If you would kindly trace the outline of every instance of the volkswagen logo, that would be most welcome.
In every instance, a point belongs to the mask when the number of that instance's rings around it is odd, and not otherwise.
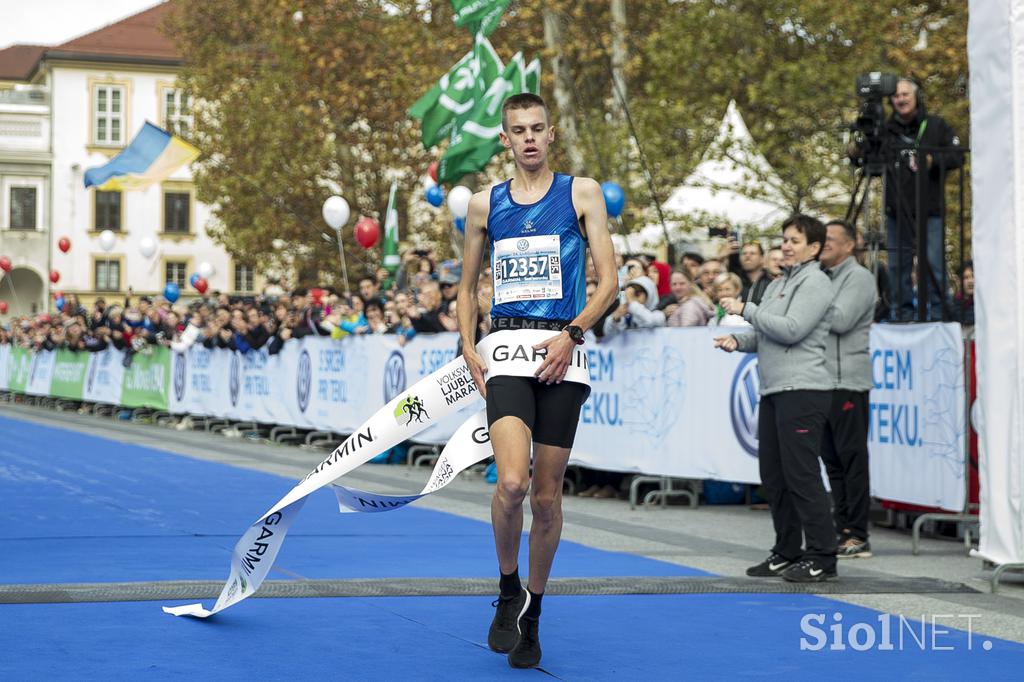
[[[177,401],[180,402],[184,400],[186,384],[186,365],[187,363],[185,355],[181,353],[175,353],[174,357],[173,380],[173,388]]]
[[[237,405],[240,389],[240,376],[241,372],[239,356],[237,352],[232,354],[229,385],[231,403],[233,407]]]
[[[518,251],[526,251],[529,247],[529,241],[526,239],[519,239],[516,244]]]
[[[299,408],[303,413],[307,409],[309,402],[312,379],[312,373],[311,360],[308,351],[303,350],[299,359],[297,371],[297,396]]]
[[[738,441],[749,455],[756,457],[758,453],[758,443],[757,432],[760,382],[756,355],[749,354],[740,363],[733,378],[730,394],[730,415],[733,428]]]
[[[383,388],[384,398],[384,402],[388,403],[405,390],[407,380],[404,362],[404,355],[399,351],[393,351],[386,362],[384,369]]]

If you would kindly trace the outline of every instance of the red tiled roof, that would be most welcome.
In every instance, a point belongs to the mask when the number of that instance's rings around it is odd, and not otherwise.
[[[28,79],[42,55],[49,48],[39,45],[13,45],[0,50],[0,80],[24,81]]]
[[[173,9],[173,1],[159,3],[151,8],[49,49],[55,56],[80,55],[94,55],[108,57],[127,57],[173,61],[181,59],[181,55],[174,41],[165,34],[162,29],[163,22]]]

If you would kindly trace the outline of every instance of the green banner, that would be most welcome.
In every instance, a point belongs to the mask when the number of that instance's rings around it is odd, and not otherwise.
[[[382,264],[393,276],[400,265],[400,258],[398,250],[399,235],[398,230],[398,214],[396,204],[397,183],[393,182],[391,186],[385,217],[383,256]]]
[[[56,358],[51,382],[50,395],[73,400],[82,400],[84,380],[88,369],[89,357],[88,352],[79,352],[62,349],[56,351]]]
[[[24,394],[30,378],[33,355],[31,351],[27,349],[14,346],[11,350],[10,362],[9,391]]]
[[[134,354],[131,366],[125,370],[122,386],[121,404],[126,407],[149,407],[166,411],[168,404],[168,393],[171,363],[169,349],[162,346],[153,346],[150,352],[139,352]]]
[[[539,92],[540,60],[535,60],[528,66],[524,65],[521,53],[517,53],[509,63],[502,74],[492,82],[485,94],[476,105],[458,131],[453,134],[451,143],[439,163],[437,180],[441,183],[457,182],[464,175],[481,171],[495,154],[503,150],[499,137],[501,130],[501,107],[507,97],[524,92]]]
[[[490,35],[499,25],[510,0],[451,0],[454,11],[454,22],[456,26],[469,28],[475,33],[481,33],[486,36]]]
[[[421,139],[424,149],[429,149],[449,137],[458,126],[474,108],[477,102],[493,80],[498,77],[503,68],[501,60],[485,36],[477,34],[473,50],[467,54],[446,73],[433,88],[417,101],[408,111],[409,116],[421,121]]]

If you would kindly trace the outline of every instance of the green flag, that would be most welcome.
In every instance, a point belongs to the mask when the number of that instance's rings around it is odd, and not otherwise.
[[[454,11],[454,22],[456,26],[469,28],[475,33],[481,33],[486,36],[490,35],[499,25],[504,12],[511,0],[451,0]]]
[[[539,88],[540,62],[535,60],[525,67],[521,53],[517,53],[508,64],[502,74],[493,81],[484,95],[459,129],[452,136],[451,143],[439,163],[438,181],[442,183],[454,182],[466,174],[481,171],[495,154],[503,149],[498,135],[501,131],[501,107],[506,97],[528,91],[536,93]]]
[[[438,82],[434,87],[408,109],[409,116],[421,121],[421,139],[425,150],[433,147],[449,136],[458,125],[474,107],[477,99],[484,93],[489,85],[502,71],[502,62],[484,34],[476,34],[473,50],[457,62]]]
[[[391,186],[388,204],[385,217],[383,256],[383,266],[393,275],[397,270],[400,264],[400,259],[398,251],[398,215],[396,205],[396,195],[397,183],[393,182]]]

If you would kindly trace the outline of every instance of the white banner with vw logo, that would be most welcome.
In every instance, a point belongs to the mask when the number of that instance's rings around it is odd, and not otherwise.
[[[586,343],[592,392],[583,408],[572,461],[592,468],[701,479],[709,478],[739,482],[757,482],[759,478],[756,451],[757,390],[756,357],[714,350],[711,339],[721,331],[707,328],[634,330],[600,343]]]
[[[869,412],[870,473],[872,494],[879,498],[962,512],[965,502],[965,451],[966,423],[963,342],[959,323],[930,323],[910,325],[874,325],[871,331],[872,388]]]

